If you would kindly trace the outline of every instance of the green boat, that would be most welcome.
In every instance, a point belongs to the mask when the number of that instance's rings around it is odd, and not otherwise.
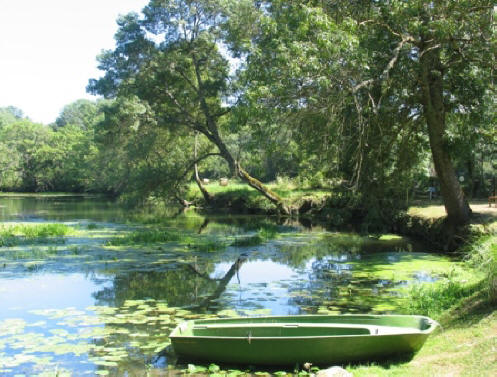
[[[262,365],[294,365],[308,362],[318,365],[356,361],[377,360],[397,356],[412,355],[420,349],[429,335],[437,326],[437,322],[427,317],[421,316],[386,315],[298,315],[292,316],[245,317],[238,318],[197,320],[183,322],[174,329],[170,336],[175,353],[182,359],[224,363]]]

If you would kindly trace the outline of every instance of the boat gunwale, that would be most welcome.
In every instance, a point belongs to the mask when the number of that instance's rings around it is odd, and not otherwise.
[[[241,317],[230,318],[208,319],[190,320],[180,323],[171,333],[169,337],[171,340],[184,339],[203,339],[234,340],[248,340],[249,336],[223,336],[201,335],[186,335],[176,334],[182,324],[189,324],[192,331],[195,324],[206,327],[210,325],[200,323],[204,321],[215,322],[211,325],[218,328],[239,326],[244,323],[236,324],[216,324],[216,322],[220,322],[233,320],[270,319],[294,317],[309,319],[320,317],[341,318],[345,317],[352,318],[368,317],[371,319],[379,319],[387,317],[398,317],[424,319],[429,326],[427,329],[423,330],[411,327],[397,326],[371,325],[344,323],[315,323],[315,326],[307,326],[310,327],[347,327],[347,325],[353,328],[374,328],[389,327],[399,329],[416,330],[412,331],[385,333],[374,333],[370,330],[369,334],[316,335],[302,336],[250,336],[250,340],[274,340],[278,339],[285,340],[293,339],[297,340],[312,339],[340,338],[357,337],[376,337],[395,336],[418,335],[430,335],[438,326],[438,322],[426,316],[414,315],[380,315],[358,314],[348,314],[344,315],[316,315],[282,316]],[[248,328],[255,325],[264,325],[258,327],[269,327],[271,326],[284,327],[284,325],[298,325],[300,322],[291,322],[287,323],[279,322],[269,323],[246,323]]]
[[[418,335],[426,335],[426,333],[417,332],[415,333],[406,333],[384,334],[367,334],[345,335],[335,335],[313,336],[286,336],[264,337],[260,337],[254,336],[250,337],[250,342],[251,341],[260,340],[288,340],[293,339],[297,340],[314,339],[340,338],[363,337],[378,337],[395,336]],[[181,339],[205,339],[228,340],[243,340],[247,341],[249,337],[234,337],[212,336],[176,336],[169,338],[178,340]]]

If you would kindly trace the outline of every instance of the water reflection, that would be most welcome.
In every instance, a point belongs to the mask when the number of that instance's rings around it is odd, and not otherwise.
[[[182,213],[143,211],[133,212],[99,197],[0,197],[0,218],[5,222],[65,222],[73,231],[56,243],[54,239],[42,244],[25,243],[0,248],[0,375],[34,374],[59,368],[80,375],[121,375],[145,372],[158,354],[163,355],[161,367],[175,361],[162,352],[168,343],[168,334],[178,321],[199,316],[219,315],[378,312],[396,311],[402,294],[397,289],[415,281],[432,281],[450,268],[450,261],[440,256],[415,252],[418,246],[400,237],[387,240],[350,233],[329,232],[322,227],[305,228],[293,222],[278,223],[264,217],[216,216],[206,217],[193,212]],[[151,229],[168,232],[172,241],[136,243],[126,235]],[[200,252],[195,246],[196,241],[211,242],[210,252]],[[118,238],[125,241],[113,244],[108,242]]]

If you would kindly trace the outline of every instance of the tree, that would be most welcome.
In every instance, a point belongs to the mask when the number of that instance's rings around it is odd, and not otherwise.
[[[415,145],[422,145],[424,137],[428,139],[449,220],[454,226],[468,222],[470,210],[454,171],[447,135],[447,123],[448,113],[458,117],[476,111],[489,86],[495,71],[496,37],[493,21],[495,1],[389,1],[359,2],[337,1],[331,2],[309,1],[303,6],[300,1],[268,1],[267,16],[262,18],[260,33],[255,39],[256,45],[249,54],[249,80],[258,82],[252,89],[252,103],[262,104],[283,114],[293,112],[309,130],[316,124],[319,136],[328,128],[328,135],[336,135],[337,153],[335,159],[354,163],[341,169],[354,169],[348,174],[360,191],[362,182],[375,182],[382,185],[388,174],[388,165],[402,173],[416,154]]]
[[[55,122],[55,126],[58,128],[68,125],[68,124],[76,126],[84,130],[92,129],[96,123],[101,120],[102,114],[101,110],[102,102],[96,102],[84,99],[80,99],[65,106],[60,113]]]
[[[108,98],[134,95],[149,106],[154,115],[158,126],[173,130],[184,129],[178,133],[184,136],[187,132],[192,139],[197,131],[217,148],[217,154],[226,161],[232,174],[236,175],[263,194],[284,212],[288,212],[281,199],[259,181],[250,176],[235,158],[222,137],[222,129],[231,108],[225,99],[232,94],[230,83],[230,65],[227,53],[222,51],[223,29],[226,22],[226,2],[219,0],[177,0],[173,1],[153,0],[143,9],[143,20],[136,14],[130,14],[118,20],[119,30],[116,35],[116,50],[104,52],[99,58],[100,68],[105,71],[104,77],[98,80],[91,80],[88,88],[90,92],[103,95]],[[198,156],[197,160],[202,160],[207,156]]]
[[[363,21],[368,33],[384,33],[397,42],[392,51],[392,66],[397,63],[397,57],[403,54],[409,58],[402,60],[403,68],[416,80],[410,85],[403,85],[419,103],[428,133],[432,155],[449,221],[453,224],[458,225],[468,222],[471,212],[455,173],[449,149],[447,133],[447,114],[466,114],[475,111],[481,102],[493,74],[497,40],[493,21],[495,1],[411,1],[407,3],[399,1],[381,3],[374,18]]]
[[[0,127],[17,121],[23,118],[24,118],[23,111],[20,109],[13,106],[10,106],[6,107],[0,108]]]

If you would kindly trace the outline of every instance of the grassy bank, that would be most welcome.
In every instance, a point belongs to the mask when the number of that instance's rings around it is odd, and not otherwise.
[[[204,187],[214,198],[214,203],[211,205],[216,208],[225,208],[237,213],[247,213],[270,214],[275,212],[276,207],[272,204],[258,192],[246,184],[236,181],[232,181],[226,186],[222,186],[217,182],[210,183]],[[332,191],[321,189],[301,188],[293,182],[285,180],[266,184],[266,186],[284,200],[285,204],[292,208],[299,208],[306,202],[312,201],[317,206],[322,205],[326,199],[332,195]],[[190,184],[186,199],[201,207],[207,206],[206,205],[196,183]]]
[[[491,376],[497,375],[497,218],[497,210],[489,208],[482,203],[473,203],[472,207],[474,215],[473,222],[470,226],[474,234],[459,251],[465,261],[471,268],[469,273],[456,270],[444,278],[434,283],[428,283],[410,288],[409,296],[405,309],[406,313],[429,315],[441,323],[441,327],[427,342],[421,350],[412,360],[379,364],[351,366],[347,368],[355,376]],[[443,206],[425,205],[410,208],[409,215],[434,220],[440,219],[444,215]]]

